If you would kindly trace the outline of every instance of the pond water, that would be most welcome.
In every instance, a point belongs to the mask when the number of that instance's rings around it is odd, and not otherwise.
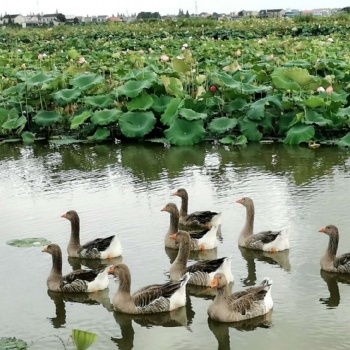
[[[99,339],[92,349],[251,349],[327,349],[350,348],[349,328],[350,320],[350,280],[320,271],[319,261],[328,244],[328,237],[317,231],[328,224],[336,224],[341,234],[339,253],[350,252],[349,179],[350,155],[347,150],[324,147],[314,150],[309,148],[254,144],[239,149],[208,144],[187,148],[166,148],[161,145],[44,145],[24,146],[16,144],[0,145],[0,267],[1,289],[0,310],[1,320],[0,335],[21,338],[32,344],[32,349],[74,349],[69,338],[73,328],[96,332]],[[209,209],[223,212],[220,242],[216,250],[204,253],[202,258],[233,256],[232,269],[235,279],[233,290],[238,291],[258,284],[266,276],[273,279],[274,309],[267,316],[240,324],[222,324],[208,320],[207,311],[212,297],[191,289],[186,307],[170,314],[137,317],[118,314],[110,310],[110,302],[119,284],[111,278],[109,289],[90,296],[64,296],[46,292],[46,280],[51,268],[51,257],[41,252],[41,248],[16,248],[5,244],[8,240],[16,238],[43,237],[61,246],[63,253],[63,272],[67,273],[80,266],[80,261],[68,261],[66,250],[70,232],[69,222],[60,215],[73,208],[80,214],[82,242],[119,232],[123,246],[123,257],[114,261],[124,261],[131,269],[133,291],[147,284],[166,282],[172,256],[164,247],[164,237],[169,225],[169,214],[160,210],[170,201],[180,205],[180,199],[170,195],[181,186],[189,191],[189,211]],[[254,199],[256,210],[255,231],[291,225],[291,250],[275,254],[247,251],[238,248],[237,239],[245,220],[245,209],[234,201],[247,195]]]

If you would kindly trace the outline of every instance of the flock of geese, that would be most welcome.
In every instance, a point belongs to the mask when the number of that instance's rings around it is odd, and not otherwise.
[[[188,192],[182,188],[172,194],[181,198],[180,211],[175,203],[169,203],[161,210],[170,213],[170,225],[164,241],[165,246],[178,252],[170,268],[170,281],[163,284],[154,284],[146,286],[131,294],[131,274],[127,265],[122,263],[109,266],[100,271],[89,269],[79,269],[62,276],[62,252],[58,245],[52,243],[42,250],[52,255],[52,268],[47,281],[48,290],[56,292],[93,292],[105,289],[110,285],[108,275],[114,275],[120,282],[112,303],[114,310],[128,314],[147,314],[171,311],[186,305],[186,284],[211,287],[216,290],[216,296],[208,308],[208,314],[211,319],[222,322],[236,322],[267,314],[273,307],[271,292],[272,280],[266,277],[259,286],[232,293],[228,287],[234,279],[231,269],[231,260],[228,256],[210,260],[202,260],[188,266],[188,261],[191,251],[201,251],[213,249],[218,245],[217,234],[221,224],[221,213],[209,211],[197,211],[188,215]],[[71,234],[67,249],[69,257],[87,259],[111,259],[122,255],[122,246],[119,238],[116,234],[105,238],[98,238],[82,245],[80,243],[80,220],[76,211],[72,210],[61,216],[71,222]],[[249,249],[265,251],[272,253],[289,249],[289,227],[279,230],[254,233],[254,204],[252,198],[244,197],[236,201],[246,208],[246,220],[238,239],[238,245]],[[319,230],[329,236],[328,248],[321,259],[321,267],[324,271],[350,274],[350,253],[336,257],[339,238],[338,229],[332,224]]]

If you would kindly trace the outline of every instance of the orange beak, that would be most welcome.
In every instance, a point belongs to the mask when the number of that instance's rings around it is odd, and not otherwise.
[[[114,266],[113,266],[111,267],[110,267],[109,271],[108,269],[108,274],[114,274],[115,270]]]
[[[46,247],[42,249],[42,252],[48,252],[47,247]]]
[[[171,234],[170,237],[172,239],[176,240],[177,236],[177,233],[173,233],[175,234]]]
[[[318,231],[321,232],[326,233],[326,228],[324,228],[326,227],[322,228]]]
[[[177,196],[178,194],[179,193],[175,192],[171,194],[174,196]]]
[[[211,283],[211,288],[214,288],[218,286],[218,279],[216,278],[214,278]]]
[[[64,214],[60,216],[63,218],[67,218],[67,216],[68,215]]]
[[[242,199],[240,199],[235,202],[238,203],[242,204]]]
[[[166,205],[163,209],[160,210],[162,211],[168,211],[166,209]]]

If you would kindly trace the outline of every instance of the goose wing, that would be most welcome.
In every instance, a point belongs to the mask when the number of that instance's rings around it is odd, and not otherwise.
[[[205,230],[197,231],[191,231],[187,232],[190,234],[191,239],[200,239],[204,237],[208,232],[211,229],[203,229]]]
[[[203,225],[209,223],[213,217],[213,216],[218,215],[218,213],[210,211],[197,211],[190,214],[186,217],[186,221],[191,221],[195,222],[196,221]]]
[[[347,268],[349,271],[350,273],[350,253],[345,253],[336,258],[335,259],[333,263],[334,265],[337,269],[342,268]]]
[[[110,236],[105,238],[98,238],[89,242],[86,243],[82,246],[81,247],[78,252],[79,253],[84,250],[89,251],[96,249],[101,252],[101,251],[105,251],[110,245],[115,235]]]
[[[267,291],[264,286],[260,286],[255,288],[251,288],[246,291],[234,293],[228,298],[228,307],[231,311],[239,313],[242,315],[244,315],[252,311],[253,306],[256,302],[264,300]]]
[[[223,263],[225,259],[225,257],[221,258],[220,258],[212,260],[206,260],[200,261],[194,264],[189,266],[186,268],[186,272],[194,273],[199,272],[211,273],[217,270]]]

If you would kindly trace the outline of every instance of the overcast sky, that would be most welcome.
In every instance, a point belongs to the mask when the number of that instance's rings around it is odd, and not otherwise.
[[[203,12],[209,12],[228,13],[243,10],[254,10],[278,8],[286,8],[309,9],[335,7],[344,7],[350,5],[350,1],[344,0],[275,0],[266,0],[262,1],[254,0],[237,1],[229,0],[179,0],[175,1],[157,0],[148,1],[140,0],[128,0],[124,1],[120,0],[61,0],[57,1],[47,0],[0,0],[0,14],[21,14],[25,15],[31,12],[55,13],[57,10],[67,15],[110,15],[119,13],[130,14],[135,12],[148,11],[154,12],[158,11],[161,15],[172,14],[177,14],[179,9],[187,10],[191,13],[195,13],[195,3],[197,2],[198,13]]]

